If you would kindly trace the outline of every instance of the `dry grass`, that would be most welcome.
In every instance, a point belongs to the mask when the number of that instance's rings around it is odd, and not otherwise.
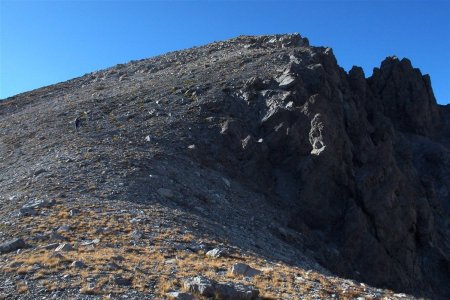
[[[25,283],[20,282],[20,283],[17,284],[16,289],[19,294],[23,294],[28,292],[28,285]]]
[[[311,272],[281,263],[270,263],[258,256],[249,254],[235,253],[231,256],[216,258],[207,257],[203,252],[192,252],[175,249],[167,246],[167,240],[175,240],[181,243],[188,243],[199,239],[194,235],[175,228],[147,227],[143,225],[130,222],[132,216],[126,212],[118,215],[106,207],[91,206],[79,208],[81,214],[70,218],[67,208],[57,204],[48,216],[41,215],[33,217],[36,225],[31,233],[45,232],[64,224],[72,226],[72,231],[62,233],[74,247],[74,250],[56,255],[53,250],[36,247],[16,255],[12,255],[8,265],[1,268],[7,272],[17,274],[33,274],[33,279],[38,281],[49,290],[61,289],[65,287],[52,279],[54,274],[70,276],[70,288],[78,288],[80,293],[97,295],[122,292],[130,288],[143,292],[149,292],[149,281],[154,283],[154,293],[163,296],[169,291],[182,289],[183,277],[202,275],[220,282],[231,281],[257,286],[263,299],[298,298],[307,299],[311,293],[329,299],[331,294],[336,294],[341,299],[352,299],[364,293],[365,287],[348,281],[346,289],[342,289],[342,279],[327,277],[319,273]],[[227,271],[236,262],[244,262],[257,269],[263,270],[262,274],[256,276],[249,282],[241,277],[231,276]],[[113,284],[112,277],[119,274],[125,278],[132,278],[132,287],[121,287]],[[138,230],[152,237],[141,240],[136,246],[129,243],[132,239],[130,233],[134,230]],[[79,241],[98,238],[102,241],[96,245],[83,246]],[[77,269],[70,267],[71,262],[79,260],[86,264],[86,269]],[[17,290],[21,293],[28,293],[27,285],[18,285]],[[88,284],[88,278],[96,278],[95,284]],[[105,232],[97,232],[97,228],[110,228]],[[108,263],[116,263],[117,268],[111,268]],[[144,212],[151,215],[151,210]]]

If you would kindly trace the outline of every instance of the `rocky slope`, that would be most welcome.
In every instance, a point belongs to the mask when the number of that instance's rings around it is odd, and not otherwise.
[[[50,293],[59,297],[96,298],[98,294],[136,298],[190,297],[168,293],[184,290],[199,297],[207,297],[191,282],[205,280],[217,282],[214,293],[231,298],[256,296],[247,290],[245,296],[230,296],[227,283],[237,290],[257,288],[261,297],[277,299],[365,298],[369,299],[413,297],[393,292],[438,299],[450,298],[450,107],[436,104],[429,77],[413,67],[409,60],[389,56],[367,79],[361,68],[354,67],[348,73],[339,67],[330,48],[309,46],[308,39],[295,35],[246,36],[117,66],[65,82],[8,98],[0,103],[0,161],[1,241],[22,238],[25,244],[7,248],[0,257],[0,275],[5,283],[0,288],[5,297],[27,298]],[[246,263],[263,272],[255,276],[236,275],[232,270],[235,263]],[[212,259],[204,254],[213,248],[226,249],[225,254]]]

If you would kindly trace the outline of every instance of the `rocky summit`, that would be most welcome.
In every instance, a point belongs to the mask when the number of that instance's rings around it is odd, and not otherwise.
[[[331,48],[310,46],[308,40],[297,34],[245,36],[116,66],[5,99],[0,104],[0,298],[5,299],[202,299],[450,299],[450,106],[437,105],[428,76],[424,75],[405,58],[387,57],[369,78],[358,66],[347,72],[339,66]]]

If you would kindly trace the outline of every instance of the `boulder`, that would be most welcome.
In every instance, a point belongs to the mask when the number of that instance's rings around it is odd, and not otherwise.
[[[256,269],[252,268],[248,265],[243,263],[237,263],[233,265],[231,269],[231,274],[235,276],[237,276],[252,277],[261,274],[262,272]]]
[[[197,276],[195,277],[189,278],[184,281],[184,289],[190,292],[191,293],[196,294],[207,297],[211,297],[214,296],[215,288],[215,282],[205,277],[201,276]]]
[[[24,240],[20,238],[16,238],[5,242],[1,244],[0,245],[0,254],[8,253],[11,252],[15,251],[19,249],[25,248],[27,246]]]
[[[216,258],[223,257],[227,255],[227,253],[226,249],[220,248],[215,248],[211,250],[209,250],[206,254],[206,256],[213,257],[211,258]]]
[[[219,283],[215,281],[202,276],[196,276],[198,277],[189,278],[184,281],[184,288],[192,294],[201,296],[206,297],[212,297],[227,300],[249,300],[258,299],[259,294],[259,290],[252,286],[234,283],[230,282],[224,283]]]

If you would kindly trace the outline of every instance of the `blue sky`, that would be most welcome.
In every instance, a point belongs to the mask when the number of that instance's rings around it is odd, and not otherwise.
[[[0,99],[22,92],[73,78],[89,72],[132,60],[145,58],[171,51],[195,46],[244,34],[257,34],[298,32],[310,39],[311,44],[331,46],[341,66],[348,70],[353,65],[363,66],[367,76],[371,75],[373,67],[377,67],[386,56],[393,55],[410,58],[414,66],[431,76],[436,97],[439,103],[450,103],[450,1],[417,0],[403,1],[371,0],[347,1],[343,0],[329,1],[64,1],[40,1],[0,0]]]

